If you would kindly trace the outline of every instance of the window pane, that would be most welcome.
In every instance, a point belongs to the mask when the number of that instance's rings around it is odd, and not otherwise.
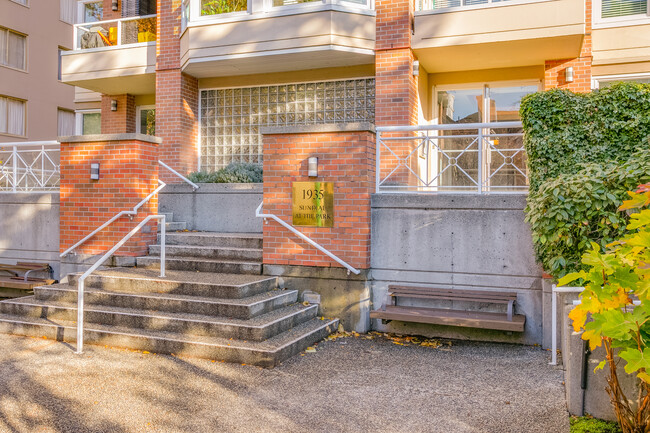
[[[247,10],[247,0],[201,0],[201,15],[213,15]]]
[[[103,12],[102,2],[95,2],[89,3],[84,4],[84,22],[93,22],[102,20]]]
[[[25,36],[17,34],[12,32],[8,32],[8,65],[15,68],[20,69],[25,69]]]
[[[647,0],[602,0],[602,18],[619,17],[632,15],[647,14]]]
[[[617,79],[609,81],[599,81],[599,88],[604,88],[612,86],[614,84],[621,82],[647,83],[650,83],[650,78],[619,78],[621,79]]]
[[[0,65],[6,65],[8,64],[7,53],[8,53],[7,48],[7,39],[8,31],[5,29],[0,28]]]
[[[69,136],[74,135],[75,119],[74,112],[65,110],[58,109],[58,121],[57,136]]]
[[[11,0],[14,1],[16,3],[22,4],[23,5],[27,5],[27,0]]]
[[[24,102],[12,99],[8,99],[8,119],[7,132],[10,134],[24,136],[25,134],[25,106]]]
[[[82,126],[82,134],[86,135],[101,134],[101,113],[83,113]]]
[[[8,102],[7,98],[1,97],[0,98],[0,133],[7,133],[8,108]]]
[[[155,109],[144,109],[140,111],[140,133],[148,135],[155,135]]]
[[[519,113],[521,99],[528,94],[538,92],[538,86],[519,86],[517,87],[490,88],[490,122],[516,121],[520,120]]]
[[[463,123],[473,123],[482,122],[483,89],[470,89],[466,90],[456,90],[442,91],[438,93],[438,105],[439,109],[440,123],[444,124]]]
[[[291,5],[296,4],[310,2],[319,1],[321,0],[273,0],[273,6],[278,6]]]

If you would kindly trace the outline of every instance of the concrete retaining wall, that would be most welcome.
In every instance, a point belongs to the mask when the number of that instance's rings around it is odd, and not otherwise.
[[[188,230],[241,233],[262,233],[262,219],[255,217],[255,210],[262,201],[263,193],[262,184],[200,184],[200,188],[196,192],[187,184],[169,184],[161,191],[159,199],[159,212],[174,213],[174,221],[186,221]]]
[[[452,338],[513,342],[529,344],[542,343],[542,312],[541,269],[535,260],[530,229],[524,219],[525,195],[485,195],[374,194],[372,198],[372,244],[371,259],[373,286],[372,296],[373,310],[381,306],[389,284],[405,284],[474,290],[501,290],[517,292],[518,298],[514,313],[526,315],[526,325],[524,334],[455,327],[412,324],[393,322],[383,326],[380,320],[375,320],[372,325],[375,329]],[[468,304],[466,308],[479,308]]]
[[[59,278],[59,194],[58,193],[49,193],[0,194],[0,263],[14,264],[18,261],[41,262],[50,264],[54,270],[54,278]]]

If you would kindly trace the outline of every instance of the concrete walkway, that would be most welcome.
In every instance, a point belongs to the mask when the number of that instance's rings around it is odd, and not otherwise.
[[[65,344],[47,340],[0,335],[0,432],[172,432],[177,433],[217,432],[428,432],[563,433],[569,430],[560,369],[547,366],[549,353],[538,348],[508,345],[459,342],[437,348],[399,345],[387,339],[343,338],[318,344],[316,352],[298,356],[271,371],[254,367],[88,346],[86,354],[78,356]]]

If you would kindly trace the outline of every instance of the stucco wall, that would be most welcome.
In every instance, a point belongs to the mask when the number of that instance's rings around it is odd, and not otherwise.
[[[54,269],[54,277],[58,279],[59,271],[59,193],[26,193],[24,194],[0,194],[0,263],[14,264],[18,261],[37,262],[49,263]]]
[[[168,213],[173,213],[174,221],[186,221],[188,230],[240,233],[262,233],[262,218],[255,218],[255,210],[262,201],[262,184],[200,184],[198,191],[193,191],[191,185],[184,184],[169,184],[161,191],[159,200],[159,212]]]
[[[518,295],[514,313],[526,315],[526,325],[524,334],[455,327],[409,324],[395,321],[383,326],[379,319],[372,324],[375,329],[417,333],[444,337],[516,342],[530,344],[542,342],[542,309],[541,270],[535,261],[530,231],[524,219],[525,195],[494,195],[490,196],[466,195],[375,194],[372,198],[372,243],[371,260],[373,284],[373,309],[380,308],[389,284],[405,284],[457,289],[515,291]]]

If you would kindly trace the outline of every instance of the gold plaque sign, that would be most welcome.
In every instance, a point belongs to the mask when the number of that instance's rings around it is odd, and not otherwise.
[[[334,182],[293,182],[292,187],[292,202],[293,226],[333,227],[334,219]]]

